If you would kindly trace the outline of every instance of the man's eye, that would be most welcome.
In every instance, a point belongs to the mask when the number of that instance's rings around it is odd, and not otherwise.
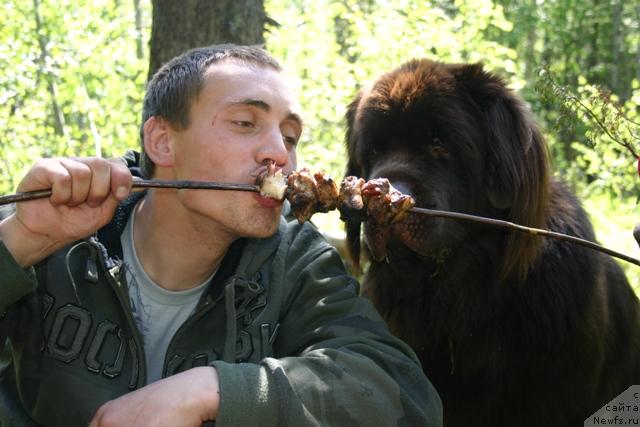
[[[233,121],[234,124],[240,127],[250,128],[254,127],[254,123],[250,121]]]
[[[287,144],[294,146],[296,146],[298,142],[298,138],[293,136],[289,136],[283,135],[283,141]]]

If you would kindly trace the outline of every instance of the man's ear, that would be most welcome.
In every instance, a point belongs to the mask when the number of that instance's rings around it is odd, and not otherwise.
[[[156,166],[169,167],[174,164],[174,158],[173,141],[171,137],[172,133],[172,129],[168,121],[160,117],[152,116],[144,123],[143,130],[145,151],[148,157],[153,161]]]

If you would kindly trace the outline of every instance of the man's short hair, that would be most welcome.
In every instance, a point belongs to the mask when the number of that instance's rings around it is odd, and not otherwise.
[[[144,124],[150,117],[155,116],[161,117],[176,129],[183,129],[189,126],[189,111],[193,101],[197,96],[204,85],[206,71],[211,64],[227,59],[233,59],[250,64],[274,69],[278,71],[282,70],[279,62],[259,46],[244,46],[229,44],[222,44],[196,48],[188,51],[164,64],[154,75],[148,84],[143,104],[142,119],[140,130],[142,148],[141,152],[141,168],[143,175],[147,178],[151,177],[155,168],[153,161],[147,156],[144,147]]]

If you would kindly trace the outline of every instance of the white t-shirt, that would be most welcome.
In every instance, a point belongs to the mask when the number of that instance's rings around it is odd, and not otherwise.
[[[143,269],[136,252],[133,240],[133,230],[135,213],[134,209],[121,236],[123,255],[131,307],[134,320],[144,340],[144,345],[147,370],[147,385],[161,378],[165,355],[171,340],[175,333],[184,322],[194,311],[201,295],[212,278],[215,272],[201,284],[193,288],[183,291],[170,291],[161,287],[152,280]]]

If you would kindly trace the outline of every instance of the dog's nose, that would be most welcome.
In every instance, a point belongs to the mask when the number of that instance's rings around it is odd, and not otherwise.
[[[397,190],[406,195],[413,196],[413,193],[409,184],[401,180],[390,180],[391,185]]]
[[[369,180],[380,178],[386,178],[395,189],[406,195],[414,196],[412,189],[410,175],[405,173],[399,163],[395,162],[395,157],[392,156],[390,160],[377,165],[366,175],[366,179]]]

